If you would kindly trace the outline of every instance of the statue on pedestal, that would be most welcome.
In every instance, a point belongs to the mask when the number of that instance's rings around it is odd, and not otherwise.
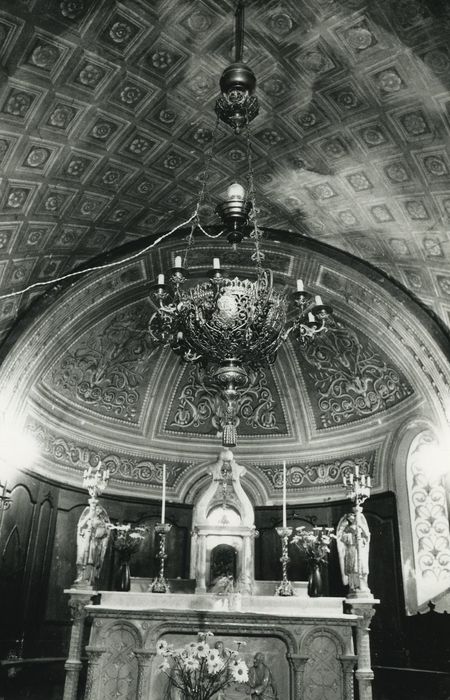
[[[97,498],[91,498],[87,507],[83,511],[79,520],[77,530],[77,576],[73,585],[80,586],[85,585],[91,587],[95,586],[100,573],[101,568],[106,551],[110,530],[110,522],[109,517],[104,507],[99,504]]]
[[[370,533],[366,519],[362,512],[356,512],[354,511],[342,517],[337,527],[337,543],[343,583],[349,586],[350,592],[359,591],[369,591],[368,586],[367,579],[369,571],[369,555]]]

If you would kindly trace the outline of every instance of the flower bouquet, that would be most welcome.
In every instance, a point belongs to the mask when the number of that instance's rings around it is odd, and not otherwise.
[[[186,700],[210,700],[215,694],[234,683],[244,683],[248,681],[248,668],[244,660],[239,657],[238,651],[225,648],[222,642],[217,642],[214,648],[205,639],[214,635],[210,632],[205,633],[199,633],[199,641],[190,643],[181,648],[176,649],[164,640],[160,640],[157,644],[157,653],[164,658],[159,668],[169,678],[168,697],[172,688],[178,689]],[[242,642],[237,642],[238,650]]]
[[[305,553],[307,565],[309,569],[308,592],[310,596],[315,597],[322,595],[322,579],[320,566],[327,563],[327,558],[332,541],[336,538],[331,527],[314,527],[308,530],[305,526],[301,526],[296,529],[296,534],[292,537],[291,542],[297,546],[301,552]]]
[[[130,553],[130,554],[136,551],[148,532],[148,528],[144,526],[140,526],[132,527],[130,523],[119,523],[115,525],[111,524],[109,527],[114,533],[114,548],[121,552],[125,551]]]
[[[120,591],[129,591],[131,582],[130,577],[129,561],[132,553],[136,552],[148,532],[148,528],[144,526],[138,526],[132,527],[130,523],[119,523],[109,525],[114,534],[113,546],[117,551],[119,555],[120,567],[117,586]]]

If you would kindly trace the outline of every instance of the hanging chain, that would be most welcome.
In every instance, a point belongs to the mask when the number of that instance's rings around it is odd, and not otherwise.
[[[253,225],[253,229],[250,235],[254,242],[255,250],[252,256],[252,260],[256,263],[259,275],[263,272],[262,262],[265,256],[260,247],[260,243],[262,235],[262,230],[258,227],[257,218],[259,211],[257,208],[254,181],[254,176],[252,154],[252,149],[250,135],[249,121],[246,118],[246,137],[247,151],[248,173],[248,198],[252,205],[252,209],[249,218],[251,218]]]
[[[211,164],[214,153],[219,131],[219,117],[217,114],[210,147],[205,156],[205,163],[203,171],[200,177],[201,183],[197,199],[195,211],[195,217],[191,226],[190,232],[187,239],[187,243],[183,258],[183,267],[186,268],[188,261],[188,255],[192,247],[194,232],[197,227],[201,228],[199,217],[200,208],[205,200],[207,183]]]

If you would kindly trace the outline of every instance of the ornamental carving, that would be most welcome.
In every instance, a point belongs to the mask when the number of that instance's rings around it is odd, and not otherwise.
[[[185,372],[176,392],[166,424],[166,430],[172,430],[214,435],[223,428],[224,410],[222,402],[219,398],[220,387],[206,372],[203,368],[197,365],[191,365]],[[270,371],[262,369],[256,372],[251,372],[246,389],[239,391],[238,408],[237,413],[240,434],[287,434],[287,429],[277,389]]]
[[[414,392],[402,374],[371,341],[337,321],[331,333],[321,335],[303,349],[303,356],[306,363],[303,374],[318,427],[326,428],[340,425],[362,419],[388,409],[404,400]]]
[[[303,696],[304,700],[339,700],[342,696],[342,689],[343,683],[341,662],[338,657],[339,653],[335,640],[328,633],[322,633],[315,636],[309,645],[308,654],[309,657],[304,668],[303,681]]]
[[[35,438],[39,446],[42,455],[55,463],[78,468],[81,472],[89,466],[96,467],[101,460],[103,466],[109,470],[111,478],[145,483],[149,485],[162,486],[163,476],[163,461],[144,459],[138,457],[118,455],[84,445],[80,445],[64,437],[56,435],[39,423],[29,420],[27,424],[27,429]],[[182,473],[189,468],[189,464],[170,463],[165,457],[166,469],[166,483],[168,487],[174,487]]]
[[[323,462],[308,464],[287,465],[286,476],[286,485],[288,489],[296,489],[300,487],[342,485],[343,477],[350,473],[354,473],[355,467],[359,468],[360,474],[373,475],[375,458],[375,452],[346,459],[338,459],[327,462]],[[283,469],[281,465],[270,466],[256,465],[275,489],[283,489]]]
[[[63,357],[51,371],[51,376],[46,379],[65,396],[104,415],[135,422],[142,402],[150,366],[150,358],[155,351],[146,329],[150,310],[144,303],[140,302],[114,315],[100,326],[96,326],[65,353]]]

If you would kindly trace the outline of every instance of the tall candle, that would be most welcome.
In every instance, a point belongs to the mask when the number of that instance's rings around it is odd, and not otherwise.
[[[286,506],[286,463],[287,462],[283,461],[283,485],[282,508],[282,516],[283,528],[287,528]]]
[[[162,501],[161,520],[161,524],[165,524],[165,512],[166,490],[166,465],[164,462],[163,466],[162,483]]]

